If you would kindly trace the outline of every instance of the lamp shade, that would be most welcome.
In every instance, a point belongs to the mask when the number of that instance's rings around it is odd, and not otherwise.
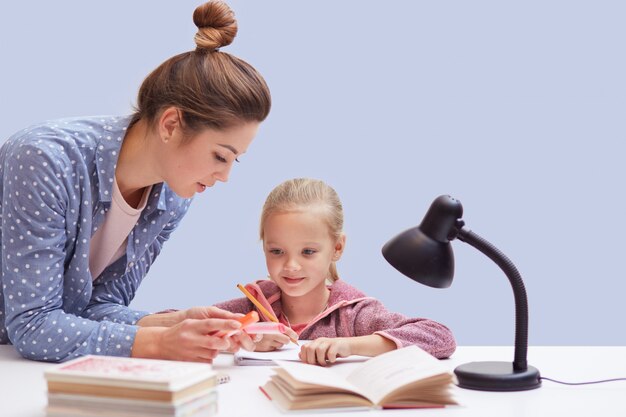
[[[411,228],[394,237],[385,244],[382,250],[383,257],[401,273],[415,281],[436,288],[446,288],[451,285],[454,274],[454,257],[450,242],[456,230],[457,221],[462,217],[463,211],[461,203],[457,200],[447,195],[443,195],[434,200],[419,226]]]

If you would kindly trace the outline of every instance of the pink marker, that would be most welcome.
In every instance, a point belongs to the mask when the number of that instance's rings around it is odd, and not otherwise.
[[[258,322],[247,325],[244,329],[246,333],[251,334],[284,334],[287,328],[284,324],[280,323],[270,322]]]

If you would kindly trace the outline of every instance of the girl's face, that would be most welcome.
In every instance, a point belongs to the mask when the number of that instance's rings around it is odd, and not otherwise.
[[[331,263],[338,260],[343,250],[345,242],[345,236],[335,239],[330,235],[328,226],[319,212],[314,209],[294,212],[278,213],[271,214],[265,221],[264,228],[264,240],[263,244],[268,272],[271,278],[287,296],[297,297],[304,296],[317,291],[326,291],[325,281],[329,276],[329,268]]]
[[[189,198],[198,192],[203,192],[207,187],[211,187],[218,181],[226,182],[233,164],[238,156],[246,152],[257,132],[260,123],[250,122],[224,130],[205,129],[191,138],[184,141],[180,130],[176,131],[170,139],[171,143],[162,159],[163,163],[162,178],[176,194],[184,198]]]

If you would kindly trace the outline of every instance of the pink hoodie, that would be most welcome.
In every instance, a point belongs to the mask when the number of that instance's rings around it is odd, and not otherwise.
[[[323,311],[300,331],[299,338],[306,340],[312,340],[321,337],[351,337],[378,334],[394,342],[399,348],[411,345],[416,345],[438,358],[447,358],[455,351],[456,343],[451,331],[443,325],[431,320],[422,318],[410,318],[398,313],[388,311],[381,302],[372,297],[368,297],[359,290],[351,286],[342,280],[338,280],[329,286],[330,294],[328,308]],[[275,283],[269,280],[260,280],[245,286],[247,290],[269,311],[279,318],[282,316],[281,291]],[[247,313],[256,307],[245,297],[214,304],[216,307],[236,313]],[[262,321],[271,321],[262,312],[258,311]]]

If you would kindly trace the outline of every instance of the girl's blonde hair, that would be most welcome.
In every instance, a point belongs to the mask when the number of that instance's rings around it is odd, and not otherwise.
[[[267,197],[263,207],[260,222],[260,239],[264,241],[264,226],[267,219],[271,214],[308,210],[313,208],[320,209],[332,238],[339,239],[343,231],[343,208],[338,195],[334,189],[320,180],[305,178],[297,178],[285,181],[274,188]],[[329,271],[331,280],[335,281],[339,278],[336,267],[335,262],[331,262]]]

